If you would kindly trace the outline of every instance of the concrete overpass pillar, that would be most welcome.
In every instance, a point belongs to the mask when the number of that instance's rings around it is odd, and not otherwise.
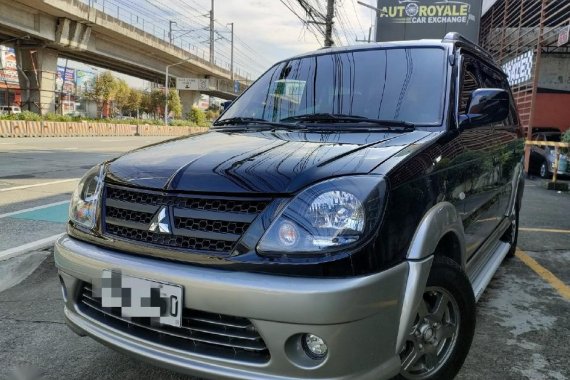
[[[186,116],[191,110],[193,106],[197,105],[200,99],[200,93],[199,91],[187,90],[182,90],[179,92],[183,110],[183,117],[187,117]]]
[[[33,47],[20,47],[16,46],[17,65],[22,69],[19,73],[19,80],[22,91],[22,96],[23,110],[27,110],[44,115],[49,112],[55,112],[56,95],[57,63],[58,54],[56,50],[45,48]]]

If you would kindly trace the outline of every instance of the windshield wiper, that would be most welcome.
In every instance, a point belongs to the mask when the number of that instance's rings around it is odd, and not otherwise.
[[[231,118],[220,120],[212,124],[216,127],[218,126],[237,125],[257,125],[277,127],[281,128],[294,129],[301,129],[300,127],[293,124],[281,122],[274,122],[263,119],[258,118],[244,117],[235,117]]]
[[[280,120],[280,122],[318,123],[368,123],[388,128],[395,127],[402,127],[406,130],[414,130],[416,126],[412,123],[399,120],[386,120],[369,118],[361,116],[340,114],[322,113],[318,113],[314,114],[307,114],[288,117]]]

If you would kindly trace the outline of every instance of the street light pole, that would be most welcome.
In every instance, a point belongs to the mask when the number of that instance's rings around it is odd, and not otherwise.
[[[166,92],[165,97],[164,118],[164,121],[165,125],[168,125],[168,108],[169,86],[169,69],[170,67],[182,64],[192,59],[194,57],[189,57],[189,58],[173,64],[167,65],[165,71],[165,88]]]
[[[234,22],[227,24],[231,26],[231,58],[230,63],[231,79],[233,82],[234,78]]]
[[[173,27],[172,29],[173,24],[177,24],[177,22],[175,21],[169,21],[169,42],[172,46],[173,40]]]

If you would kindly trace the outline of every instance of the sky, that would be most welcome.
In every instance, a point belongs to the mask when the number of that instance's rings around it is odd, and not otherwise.
[[[317,37],[305,28],[302,21],[283,3],[289,4],[301,17],[307,17],[296,0],[215,0],[216,60],[218,65],[229,68],[230,47],[228,23],[234,22],[235,46],[235,68],[241,76],[246,69],[249,78],[254,79],[277,61],[305,52],[321,48],[324,40],[322,34]],[[121,8],[120,16],[126,21],[138,20],[140,28],[142,17],[146,20],[146,26],[155,25],[160,34],[168,29],[169,21],[175,21],[174,30],[175,44],[181,43],[184,48],[193,45],[190,51],[196,55],[208,57],[208,48],[209,33],[206,29],[209,23],[208,12],[211,6],[211,0],[106,0],[106,12],[113,15],[117,7]],[[369,28],[373,21],[373,11],[358,4],[356,0],[336,0],[335,30],[339,34],[341,45],[354,44],[356,39],[367,38]],[[325,12],[327,0],[307,0]],[[100,7],[105,3],[98,1],[95,6]],[[363,0],[371,5],[376,0]],[[136,2],[137,7],[131,6]]]
[[[235,33],[248,44],[272,63],[291,56],[320,48],[323,42],[322,36],[317,40],[311,32],[307,31],[300,20],[279,0],[219,0],[216,12],[216,18],[229,22],[235,21]],[[374,12],[358,4],[356,0],[337,0],[337,12],[340,11],[345,25],[349,22],[352,28],[345,27],[351,45],[356,37],[353,33],[358,33],[358,39],[363,39],[371,24],[371,16]],[[325,7],[327,0],[317,0]],[[344,36],[339,24],[336,29]],[[346,44],[346,40],[342,37],[342,43]],[[368,4],[375,1],[368,0]]]
[[[220,61],[220,65],[229,65],[230,47],[227,23],[234,22],[236,70],[248,70],[250,78],[254,79],[277,61],[322,47],[324,39],[322,35],[315,36],[285,4],[289,4],[302,17],[306,17],[296,0],[215,0],[215,15],[217,36],[216,47],[216,59]],[[120,14],[128,20],[138,20],[145,19],[147,27],[150,21],[159,28],[168,29],[169,20],[176,21],[174,36],[177,42],[177,36],[185,35],[183,45],[195,44],[191,51],[195,54],[208,56],[208,31],[202,29],[210,23],[207,14],[210,8],[211,0],[107,0],[105,11],[111,14],[118,6],[122,10]],[[359,39],[367,39],[369,27],[373,24],[374,12],[352,0],[336,0],[335,31],[342,45],[353,44]],[[133,78],[126,78],[131,86],[139,88],[149,87],[147,82]],[[324,13],[327,0],[308,0]],[[86,70],[90,69],[88,65],[72,62],[68,66]],[[362,0],[373,5],[377,0]],[[98,1],[96,6],[103,6],[104,2]],[[65,65],[64,60],[60,60],[59,65]],[[138,7],[131,7],[135,1]]]

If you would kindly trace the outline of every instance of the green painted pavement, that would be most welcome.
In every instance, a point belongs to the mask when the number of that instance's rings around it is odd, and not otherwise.
[[[17,219],[32,220],[54,222],[62,223],[66,223],[68,219],[68,215],[69,203],[64,204],[56,205],[37,210],[24,212],[11,216],[11,218]]]

